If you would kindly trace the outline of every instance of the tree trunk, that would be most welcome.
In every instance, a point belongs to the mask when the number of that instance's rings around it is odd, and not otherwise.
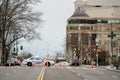
[[[4,63],[5,51],[4,53],[5,47],[4,42],[3,40],[2,47],[2,51],[1,60],[1,64],[3,67]]]

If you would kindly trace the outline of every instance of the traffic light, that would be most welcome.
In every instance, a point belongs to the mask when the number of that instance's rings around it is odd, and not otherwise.
[[[23,46],[20,46],[20,49],[23,50]]]

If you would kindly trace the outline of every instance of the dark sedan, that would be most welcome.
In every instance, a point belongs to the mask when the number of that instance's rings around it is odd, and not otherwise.
[[[79,60],[76,60],[72,61],[73,62],[69,65],[72,66],[79,66],[80,64],[79,65]]]

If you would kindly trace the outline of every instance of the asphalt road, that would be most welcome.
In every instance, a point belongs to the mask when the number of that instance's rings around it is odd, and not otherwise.
[[[64,67],[63,68],[61,67],[62,68],[56,67],[52,68],[46,68],[44,78],[44,80],[84,80],[82,76],[77,76],[76,73],[71,72],[71,71]]]
[[[79,76],[81,76],[85,79],[83,80],[120,80],[120,72],[116,72],[107,70],[104,68],[97,68],[99,69],[95,68],[93,69],[91,68],[82,67],[78,68],[68,68],[71,72],[75,73]]]
[[[38,80],[38,78],[40,74],[42,68],[40,67],[1,67],[0,70],[0,80]]]
[[[107,70],[103,68],[97,68],[99,69],[93,68],[95,69],[83,67],[60,67],[62,68],[58,67],[52,67],[50,68],[46,68],[44,76],[44,79],[42,80],[120,80],[120,74],[119,72],[115,72]]]
[[[83,67],[71,67],[67,65],[62,64],[62,66],[60,66],[59,64],[54,66],[48,67],[0,67],[0,80],[120,80],[120,72],[116,72],[107,70],[105,68],[101,68],[95,69],[97,68],[92,69],[91,67],[81,66]]]

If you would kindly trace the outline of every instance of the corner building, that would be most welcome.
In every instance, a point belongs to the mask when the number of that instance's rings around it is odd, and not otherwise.
[[[67,57],[69,61],[72,60],[77,59],[82,60],[83,63],[90,63],[92,59],[93,60],[96,60],[96,53],[98,53],[98,59],[100,64],[102,64],[109,63],[112,55],[112,60],[114,61],[119,60],[120,50],[120,0],[90,0],[84,1],[80,0],[76,0],[75,5],[75,10],[73,14],[67,21],[68,23],[66,29],[66,49],[67,53],[65,54],[69,55]],[[111,41],[111,39],[110,35],[112,31],[115,34],[116,34]],[[96,47],[96,44],[98,44],[98,47]],[[111,44],[112,41],[112,46]]]

